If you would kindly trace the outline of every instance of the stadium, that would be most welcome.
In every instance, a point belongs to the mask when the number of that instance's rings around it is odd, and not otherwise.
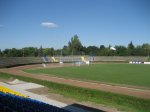
[[[150,112],[150,0],[0,0],[0,112]]]
[[[0,58],[0,68],[1,84],[0,88],[2,101],[1,106],[1,111],[8,112],[14,111],[29,112],[34,110],[34,112],[69,112],[67,111],[74,112],[78,111],[105,112],[117,111],[125,109],[125,110],[130,111],[133,109],[134,111],[141,110],[149,112],[149,101],[150,97],[149,84],[149,64],[143,64],[147,61],[147,57],[121,57],[117,56],[107,57],[94,57],[94,60],[90,61],[91,56],[69,56],[65,57],[61,56],[62,57],[16,57]],[[66,97],[60,100],[58,96],[53,95],[49,98],[44,96],[49,94],[49,92],[52,94],[59,94]],[[68,98],[67,97],[75,99],[74,103],[63,100]],[[28,105],[33,105],[33,108],[23,108]],[[86,101],[94,102],[97,104],[88,104]],[[17,101],[13,107],[11,105],[15,100]],[[133,62],[133,60],[137,60],[142,63]],[[105,102],[107,102],[109,106],[105,107]],[[11,102],[7,101],[11,98]],[[128,63],[132,61],[132,64]],[[97,98],[97,101],[93,99]],[[139,105],[139,108],[136,106]],[[132,73],[136,73],[135,75]],[[131,108],[128,107],[131,106]]]

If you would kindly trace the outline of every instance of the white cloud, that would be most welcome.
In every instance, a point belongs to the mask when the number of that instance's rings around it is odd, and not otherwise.
[[[54,23],[50,22],[43,22],[42,21],[41,26],[49,28],[54,28],[58,27],[58,25]]]

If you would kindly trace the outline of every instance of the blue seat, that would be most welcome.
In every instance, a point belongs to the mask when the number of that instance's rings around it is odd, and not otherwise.
[[[61,108],[59,108],[55,106],[50,105],[39,101],[28,98],[25,98],[17,96],[11,94],[5,93],[0,92],[0,112],[70,112]]]

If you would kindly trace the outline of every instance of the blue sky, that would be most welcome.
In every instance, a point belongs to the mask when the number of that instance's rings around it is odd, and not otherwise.
[[[80,37],[82,44],[86,46],[93,45],[97,46],[104,45],[108,46],[109,44],[113,46],[114,45],[127,45],[131,41],[136,45],[146,43],[150,43],[150,0],[0,0],[0,49],[11,48],[21,48],[29,46],[40,47],[41,44],[44,47],[48,47],[61,48],[68,43],[72,36],[76,34]]]

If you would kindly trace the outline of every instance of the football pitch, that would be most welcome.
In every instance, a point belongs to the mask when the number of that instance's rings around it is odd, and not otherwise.
[[[102,82],[118,84],[124,84],[137,86],[141,86],[150,88],[150,65],[138,64],[112,64],[108,63],[106,64],[93,64],[88,66],[86,65],[78,67],[76,66],[63,67],[53,68],[35,69],[30,69],[24,70],[27,72],[37,74],[49,74],[49,75],[61,77],[74,79],[83,80],[94,81],[98,82]]]

